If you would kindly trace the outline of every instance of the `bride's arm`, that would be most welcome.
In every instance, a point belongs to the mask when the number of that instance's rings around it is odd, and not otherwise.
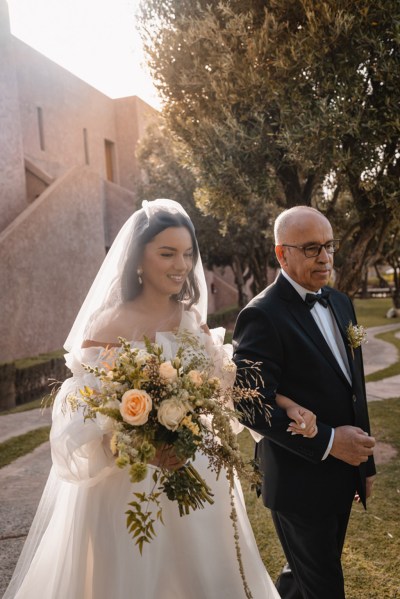
[[[305,437],[313,438],[317,434],[316,417],[314,413],[298,404],[289,398],[280,394],[277,394],[275,399],[278,406],[286,411],[287,416],[292,420],[288,427],[287,432],[294,434],[299,434]]]
[[[98,349],[92,348],[82,350],[66,356],[67,365],[71,370],[73,376],[64,382],[57,395],[53,406],[52,427],[50,435],[52,459],[55,471],[59,478],[65,481],[84,486],[92,486],[110,474],[114,469],[115,461],[110,448],[110,432],[108,423],[106,418],[99,415],[93,420],[84,418],[84,404],[80,400],[80,390],[86,386],[94,388],[97,384],[97,379],[83,368],[82,364],[89,363],[93,365],[103,360],[104,354],[97,343]]]
[[[294,434],[300,434],[306,437],[312,438],[317,434],[316,417],[314,413],[298,404],[289,398],[280,394],[277,394],[275,399],[278,406],[286,411],[287,416],[292,420],[288,427],[287,432]]]

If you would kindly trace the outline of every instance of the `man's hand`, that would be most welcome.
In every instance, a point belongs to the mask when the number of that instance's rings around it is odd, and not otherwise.
[[[373,453],[373,449],[375,445],[375,439],[371,437],[360,428],[348,425],[335,428],[334,441],[330,453],[334,457],[354,466],[359,466],[362,462],[366,462]]]

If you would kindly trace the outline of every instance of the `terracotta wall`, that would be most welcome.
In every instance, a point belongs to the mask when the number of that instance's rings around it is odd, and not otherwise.
[[[14,53],[13,49],[14,39],[9,32],[8,6],[6,2],[0,1],[0,8],[0,231],[6,227],[27,205],[25,187],[24,165],[17,81],[15,69]]]
[[[78,310],[104,257],[104,231],[102,207],[102,183],[100,178],[86,167],[75,167],[54,183],[5,230],[0,235],[0,340],[0,363],[61,348]]]
[[[115,118],[119,152],[118,156],[119,164],[119,184],[128,189],[134,191],[136,186],[136,181],[140,176],[140,172],[136,155],[136,149],[138,141],[145,133],[146,128],[149,124],[157,119],[158,115],[157,111],[139,98],[135,96],[114,100],[115,106]]]
[[[15,57],[20,103],[21,126],[23,134],[23,145],[25,155],[53,177],[57,177],[73,166],[89,164],[101,177],[106,178],[105,140],[109,140],[116,145],[115,149],[116,157],[118,153],[116,138],[114,107],[114,101],[92,87],[21,41],[15,38]],[[115,175],[118,182],[118,169],[116,163]],[[85,135],[87,140],[85,153]]]

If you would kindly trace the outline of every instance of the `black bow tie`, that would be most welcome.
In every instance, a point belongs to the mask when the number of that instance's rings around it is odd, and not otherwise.
[[[329,291],[327,290],[322,290],[320,293],[316,294],[311,293],[307,293],[305,297],[305,301],[308,306],[310,310],[314,307],[315,303],[318,302],[322,304],[322,306],[326,308],[328,306],[328,302],[327,300],[329,296]]]

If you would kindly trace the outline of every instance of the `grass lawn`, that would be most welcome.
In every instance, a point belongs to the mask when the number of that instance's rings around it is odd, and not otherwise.
[[[400,461],[398,457],[385,464],[378,467],[378,475],[373,496],[370,500],[367,513],[358,503],[354,505],[350,522],[344,551],[343,562],[345,576],[347,599],[400,599],[400,584],[399,580],[400,562]],[[245,496],[249,516],[263,560],[273,580],[276,578],[285,559],[277,539],[269,511],[262,505],[262,501],[244,485]],[[398,425],[400,421],[400,398],[370,404],[371,427],[377,440],[392,444],[400,453],[400,435]],[[253,450],[253,442],[249,434],[245,432],[240,435],[241,446],[244,453],[251,458]]]
[[[28,432],[22,435],[14,437],[1,443],[0,444],[0,468],[1,468],[9,464],[18,458],[31,452],[37,447],[49,439],[50,426],[46,426]]]
[[[390,324],[396,324],[396,322],[400,324],[400,319],[387,319],[385,315],[389,309],[394,305],[390,298],[372,298],[370,299],[356,299],[354,302],[358,322],[366,328]]]

